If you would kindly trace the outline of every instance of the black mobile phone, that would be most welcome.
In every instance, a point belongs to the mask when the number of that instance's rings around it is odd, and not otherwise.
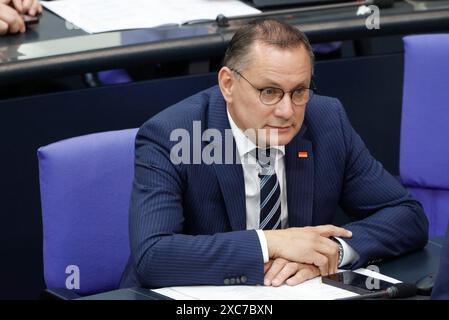
[[[26,26],[34,24],[37,24],[39,21],[40,16],[39,15],[33,16],[25,15],[21,15],[23,19]]]
[[[390,282],[367,276],[351,271],[344,271],[342,272],[322,277],[322,282],[326,284],[330,285],[353,292],[360,294],[364,294],[371,293],[381,290],[385,290],[395,284]]]

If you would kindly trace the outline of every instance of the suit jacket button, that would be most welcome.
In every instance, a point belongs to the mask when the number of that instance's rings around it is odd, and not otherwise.
[[[236,279],[235,278],[231,278],[230,280],[230,284],[233,285],[236,283]]]
[[[241,282],[241,281],[240,277],[237,277],[236,280],[236,284],[240,284]]]
[[[230,279],[226,278],[225,280],[224,278],[224,283],[225,285],[229,285],[230,283]]]
[[[243,284],[247,282],[247,277],[245,276],[241,276],[240,279],[241,283],[243,283]]]

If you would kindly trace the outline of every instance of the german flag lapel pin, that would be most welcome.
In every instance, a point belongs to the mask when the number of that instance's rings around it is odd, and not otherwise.
[[[299,151],[297,155],[299,159],[300,158],[308,158],[308,152],[306,151]]]

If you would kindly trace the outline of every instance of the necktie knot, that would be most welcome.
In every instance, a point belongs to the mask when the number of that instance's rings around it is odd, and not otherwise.
[[[276,150],[275,150],[271,148],[257,148],[253,150],[252,149],[251,153],[255,158],[257,162],[262,169],[263,174],[271,174],[268,172],[274,171],[275,159]]]

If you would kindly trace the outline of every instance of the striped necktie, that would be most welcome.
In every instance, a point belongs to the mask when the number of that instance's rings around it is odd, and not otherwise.
[[[270,149],[262,149],[258,148],[256,154],[256,159],[261,168],[261,172],[259,173],[260,183],[260,216],[259,229],[264,230],[277,229],[281,229],[281,200],[280,185],[275,170],[275,158],[273,155],[274,152],[270,152]]]

